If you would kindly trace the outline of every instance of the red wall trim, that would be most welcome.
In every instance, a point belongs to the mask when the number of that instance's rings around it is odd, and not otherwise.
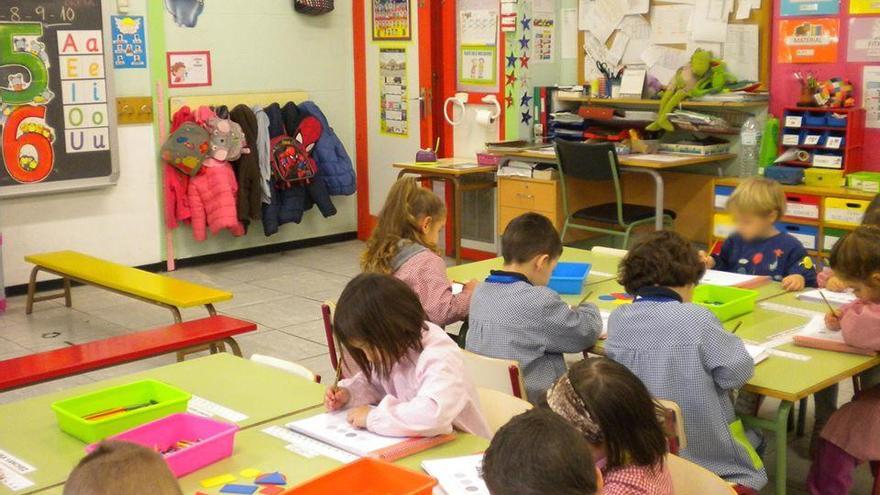
[[[375,223],[370,220],[369,201],[369,172],[367,124],[366,83],[367,78],[366,65],[366,34],[365,25],[367,0],[353,0],[353,32],[355,109],[354,107],[356,150],[357,199],[358,238],[364,241],[368,238]]]

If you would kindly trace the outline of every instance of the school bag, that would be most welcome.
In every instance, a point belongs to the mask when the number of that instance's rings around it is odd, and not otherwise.
[[[208,131],[194,122],[185,122],[167,138],[160,151],[161,158],[167,163],[188,176],[195,176],[200,170],[202,163],[209,154],[210,146]]]
[[[301,121],[293,138],[285,133],[272,138],[270,142],[272,177],[281,188],[289,188],[298,183],[307,183],[318,174],[318,166],[310,154],[321,134],[321,125],[318,120],[310,116]]]

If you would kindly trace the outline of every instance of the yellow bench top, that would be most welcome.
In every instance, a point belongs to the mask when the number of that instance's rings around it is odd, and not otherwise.
[[[231,292],[216,289],[104,260],[78,252],[66,250],[25,256],[25,260],[50,271],[74,279],[145,299],[181,308],[191,307],[229,300],[234,296]]]

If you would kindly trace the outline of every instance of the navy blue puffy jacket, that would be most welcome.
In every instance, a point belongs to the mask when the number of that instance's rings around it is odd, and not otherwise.
[[[351,159],[337,135],[318,106],[313,101],[307,101],[297,105],[301,111],[318,119],[322,125],[323,129],[321,137],[312,151],[312,155],[318,166],[318,176],[323,180],[330,195],[352,195],[356,190],[356,181]]]

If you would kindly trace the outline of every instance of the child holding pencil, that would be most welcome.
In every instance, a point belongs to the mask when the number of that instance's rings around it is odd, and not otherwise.
[[[361,371],[326,390],[325,406],[331,411],[349,407],[348,420],[353,426],[388,436],[433,436],[458,430],[489,438],[489,428],[482,414],[476,389],[466,373],[460,349],[441,328],[427,321],[425,313],[416,295],[406,284],[388,275],[364,273],[354,278],[342,292],[334,318],[334,336]]]
[[[880,387],[876,386],[880,381],[880,371],[876,368],[861,374],[863,392],[854,400],[832,415],[821,432],[821,438],[816,446],[816,456],[808,477],[808,487],[812,495],[843,495],[849,493],[853,483],[852,473],[861,462],[880,459]],[[826,316],[826,327],[841,331],[844,341],[851,346],[880,352],[880,226],[861,226],[838,242],[832,250],[830,263],[835,274],[847,288],[852,289],[858,300],[831,311]]]

